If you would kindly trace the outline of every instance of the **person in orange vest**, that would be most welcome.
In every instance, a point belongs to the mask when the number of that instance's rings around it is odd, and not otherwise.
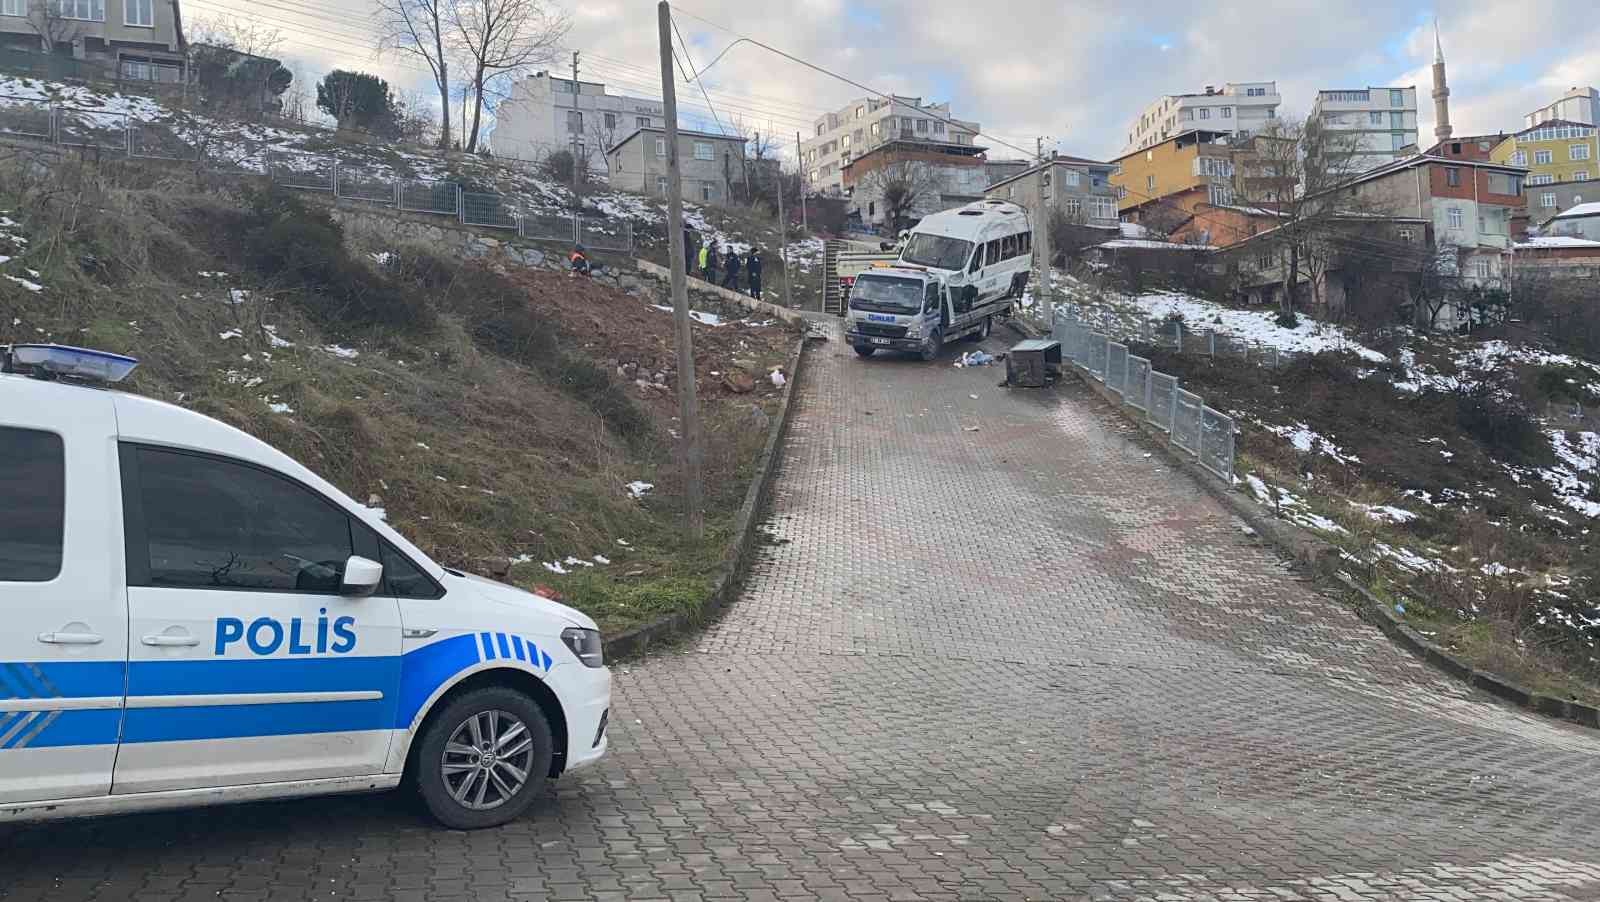
[[[579,244],[574,247],[569,257],[569,263],[573,274],[589,275],[593,268],[585,254],[583,246]]]

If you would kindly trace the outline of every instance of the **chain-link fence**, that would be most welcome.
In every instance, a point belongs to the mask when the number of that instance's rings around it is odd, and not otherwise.
[[[400,182],[392,180],[375,178],[344,167],[337,167],[335,173],[335,196],[340,199],[344,199],[382,206],[396,206],[398,202],[397,194]]]
[[[1183,389],[1176,377],[1154,370],[1151,359],[1130,353],[1126,344],[1109,339],[1104,332],[1091,331],[1089,325],[1078,321],[1072,311],[1056,318],[1051,335],[1062,344],[1063,357],[1122,396],[1124,403],[1141,413],[1145,420],[1169,435],[1172,445],[1192,455],[1203,467],[1232,484],[1234,466],[1236,423],[1231,417],[1206,405],[1200,396]],[[1181,342],[1181,326],[1170,333],[1172,340]],[[1160,334],[1153,323],[1147,335]]]
[[[444,181],[401,181],[399,189],[399,207],[402,211],[458,216],[460,187],[455,183]]]
[[[1126,374],[1128,350],[1125,345],[1115,342],[1108,342],[1106,348],[1106,367],[1104,381],[1108,389],[1123,394],[1126,383]]]
[[[57,107],[55,111],[55,142],[62,146],[126,152],[128,148],[128,118],[125,114],[93,110]]]
[[[285,188],[330,193],[336,200],[391,207],[408,212],[453,216],[465,225],[516,231],[524,239],[580,243],[591,249],[630,252],[634,249],[633,223],[625,218],[530,214],[520,197],[486,192],[466,192],[458,182],[401,179],[339,164],[336,160],[308,154],[270,153],[264,155],[259,168],[272,182]],[[92,149],[137,158],[198,162],[209,171],[236,176],[247,176],[257,168],[253,159],[221,160],[212,149],[186,139],[165,123],[136,121],[124,113],[66,107],[40,99],[0,95],[0,136],[42,140],[62,146]]]
[[[32,99],[7,96],[0,96],[0,134],[51,141],[54,136],[54,108],[47,102]]]
[[[1151,363],[1148,359],[1134,355],[1128,355],[1126,362],[1127,378],[1123,396],[1126,404],[1140,411],[1148,411],[1150,402],[1150,378],[1152,371]]]

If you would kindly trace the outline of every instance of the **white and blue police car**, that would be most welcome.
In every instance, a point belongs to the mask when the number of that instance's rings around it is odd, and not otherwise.
[[[412,784],[436,820],[452,828],[492,827],[521,815],[550,778],[597,761],[605,752],[611,681],[595,622],[578,611],[511,587],[464,574],[431,561],[377,515],[284,454],[230,426],[176,406],[93,385],[119,381],[137,364],[132,358],[57,345],[0,346],[0,731],[0,823],[383,789]]]

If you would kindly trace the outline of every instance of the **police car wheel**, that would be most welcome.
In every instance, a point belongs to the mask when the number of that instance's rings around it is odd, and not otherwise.
[[[433,818],[453,829],[475,829],[500,825],[520,816],[532,802],[549,775],[554,743],[548,723],[536,703],[521,693],[505,687],[485,687],[458,698],[430,720],[423,735],[416,766],[416,785],[423,801]]]

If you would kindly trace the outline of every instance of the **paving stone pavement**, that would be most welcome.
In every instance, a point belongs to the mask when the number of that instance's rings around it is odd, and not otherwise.
[[[1295,575],[1094,395],[1072,382],[1045,391],[997,388],[1002,370],[856,356],[836,339],[812,348],[762,550],[741,598],[720,621],[672,651],[617,669],[612,754],[602,766],[564,778],[521,823],[472,835],[435,830],[396,795],[245,806],[0,831],[0,896],[22,899],[674,899],[1600,900],[1600,736],[1505,707],[1426,668]]]

